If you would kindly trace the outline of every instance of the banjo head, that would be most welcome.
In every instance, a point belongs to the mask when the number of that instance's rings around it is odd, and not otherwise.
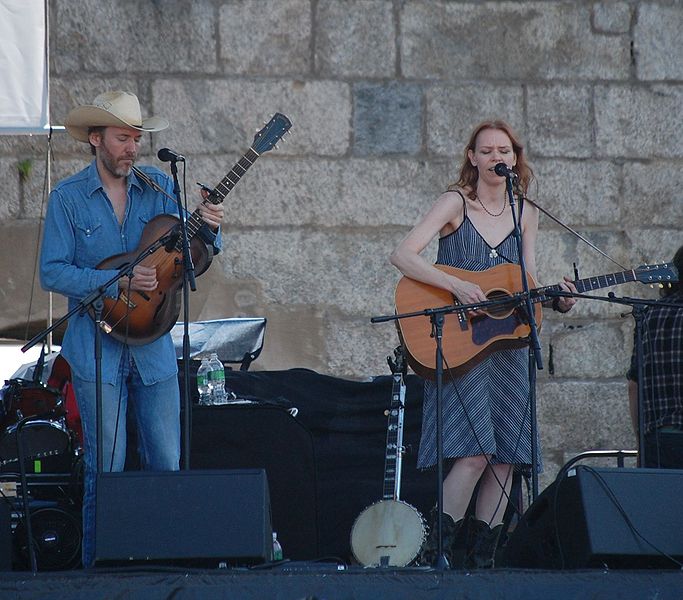
[[[422,515],[411,504],[398,500],[381,500],[364,509],[357,518],[351,530],[351,548],[355,559],[362,565],[367,567],[390,566],[400,567],[407,566],[415,560],[426,537],[426,527]]]

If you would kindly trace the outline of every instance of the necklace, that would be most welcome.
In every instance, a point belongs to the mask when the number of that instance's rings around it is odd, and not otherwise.
[[[506,204],[505,200],[504,200],[502,208],[499,213],[493,213],[487,209],[483,202],[482,201],[479,197],[475,192],[475,196],[477,200],[485,212],[489,215],[493,217],[498,217],[502,215],[505,210],[506,206]]]

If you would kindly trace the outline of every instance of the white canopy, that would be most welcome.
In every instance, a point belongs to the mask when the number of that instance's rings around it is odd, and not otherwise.
[[[0,0],[0,134],[16,135],[27,134],[45,134],[49,132],[48,37],[46,0]]]

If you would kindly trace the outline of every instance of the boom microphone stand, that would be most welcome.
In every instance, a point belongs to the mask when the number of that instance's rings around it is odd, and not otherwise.
[[[444,317],[444,313],[435,313],[430,316],[432,329],[436,344],[435,357],[437,393],[437,467],[437,479],[439,483],[437,488],[437,561],[434,567],[438,570],[443,570],[450,567],[443,551],[443,349],[442,345]]]
[[[102,313],[104,306],[103,297],[110,286],[118,282],[121,277],[133,277],[133,269],[150,255],[170,242],[173,238],[172,231],[159,239],[143,251],[132,261],[119,269],[115,275],[78,302],[76,306],[46,329],[36,335],[21,348],[21,352],[26,352],[38,342],[47,338],[49,334],[77,312],[82,316],[92,309],[95,323],[94,350],[95,357],[96,393],[96,406],[97,464],[97,475],[95,479],[95,489],[99,475],[103,472],[102,423],[102,394],[101,351],[102,345],[101,331],[107,326],[102,320]],[[30,530],[30,515],[26,514],[27,530]]]
[[[504,305],[508,307],[513,306],[508,298],[502,298],[497,300],[489,300],[471,304],[454,304],[437,308],[430,308],[415,312],[375,317],[370,318],[371,323],[377,323],[419,316],[428,316],[432,324],[432,335],[435,340],[435,357],[437,397],[436,401],[437,411],[437,428],[436,432],[437,462],[437,560],[434,566],[437,570],[444,570],[450,567],[443,551],[443,411],[443,354],[442,341],[445,316],[452,313],[465,313],[465,311],[489,308]]]
[[[645,414],[643,377],[644,373],[643,350],[643,331],[645,308],[653,306],[664,306],[674,308],[683,309],[683,304],[661,300],[646,300],[627,297],[617,297],[612,291],[605,297],[574,293],[557,290],[549,290],[544,293],[550,297],[572,297],[626,305],[632,308],[630,314],[634,317],[635,329],[635,337],[634,346],[636,357],[637,385],[638,433],[639,458],[638,463],[641,468],[645,463],[645,449],[644,418]],[[628,312],[621,315],[626,316]]]
[[[187,206],[183,204],[178,177],[177,162],[185,162],[184,157],[171,152],[163,153],[165,149],[161,149],[158,156],[163,160],[162,156],[170,156],[170,167],[174,185],[173,190],[179,210],[183,263],[183,341],[183,407],[185,417],[183,421],[183,453],[182,468],[187,471],[190,467],[191,408],[190,375],[189,302],[189,290],[196,291],[194,267],[190,250],[190,244],[186,224]]]
[[[531,464],[532,476],[532,497],[534,501],[538,497],[537,418],[536,393],[535,389],[536,381],[536,370],[543,370],[543,365],[538,330],[528,284],[526,264],[523,252],[523,248],[521,227],[518,216],[515,211],[515,199],[513,191],[513,179],[517,178],[517,174],[502,163],[495,165],[495,174],[506,177],[506,190],[513,220],[513,236],[516,241],[518,251],[523,293],[522,295],[530,330],[529,337],[529,396],[531,435],[531,448],[532,460]]]

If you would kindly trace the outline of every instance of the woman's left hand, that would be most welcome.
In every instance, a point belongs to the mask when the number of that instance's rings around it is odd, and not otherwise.
[[[564,313],[568,312],[577,302],[577,298],[573,297],[557,297],[557,301],[556,305],[559,312]],[[573,293],[578,293],[572,279],[564,275],[564,281],[560,282],[559,286],[562,291]]]

